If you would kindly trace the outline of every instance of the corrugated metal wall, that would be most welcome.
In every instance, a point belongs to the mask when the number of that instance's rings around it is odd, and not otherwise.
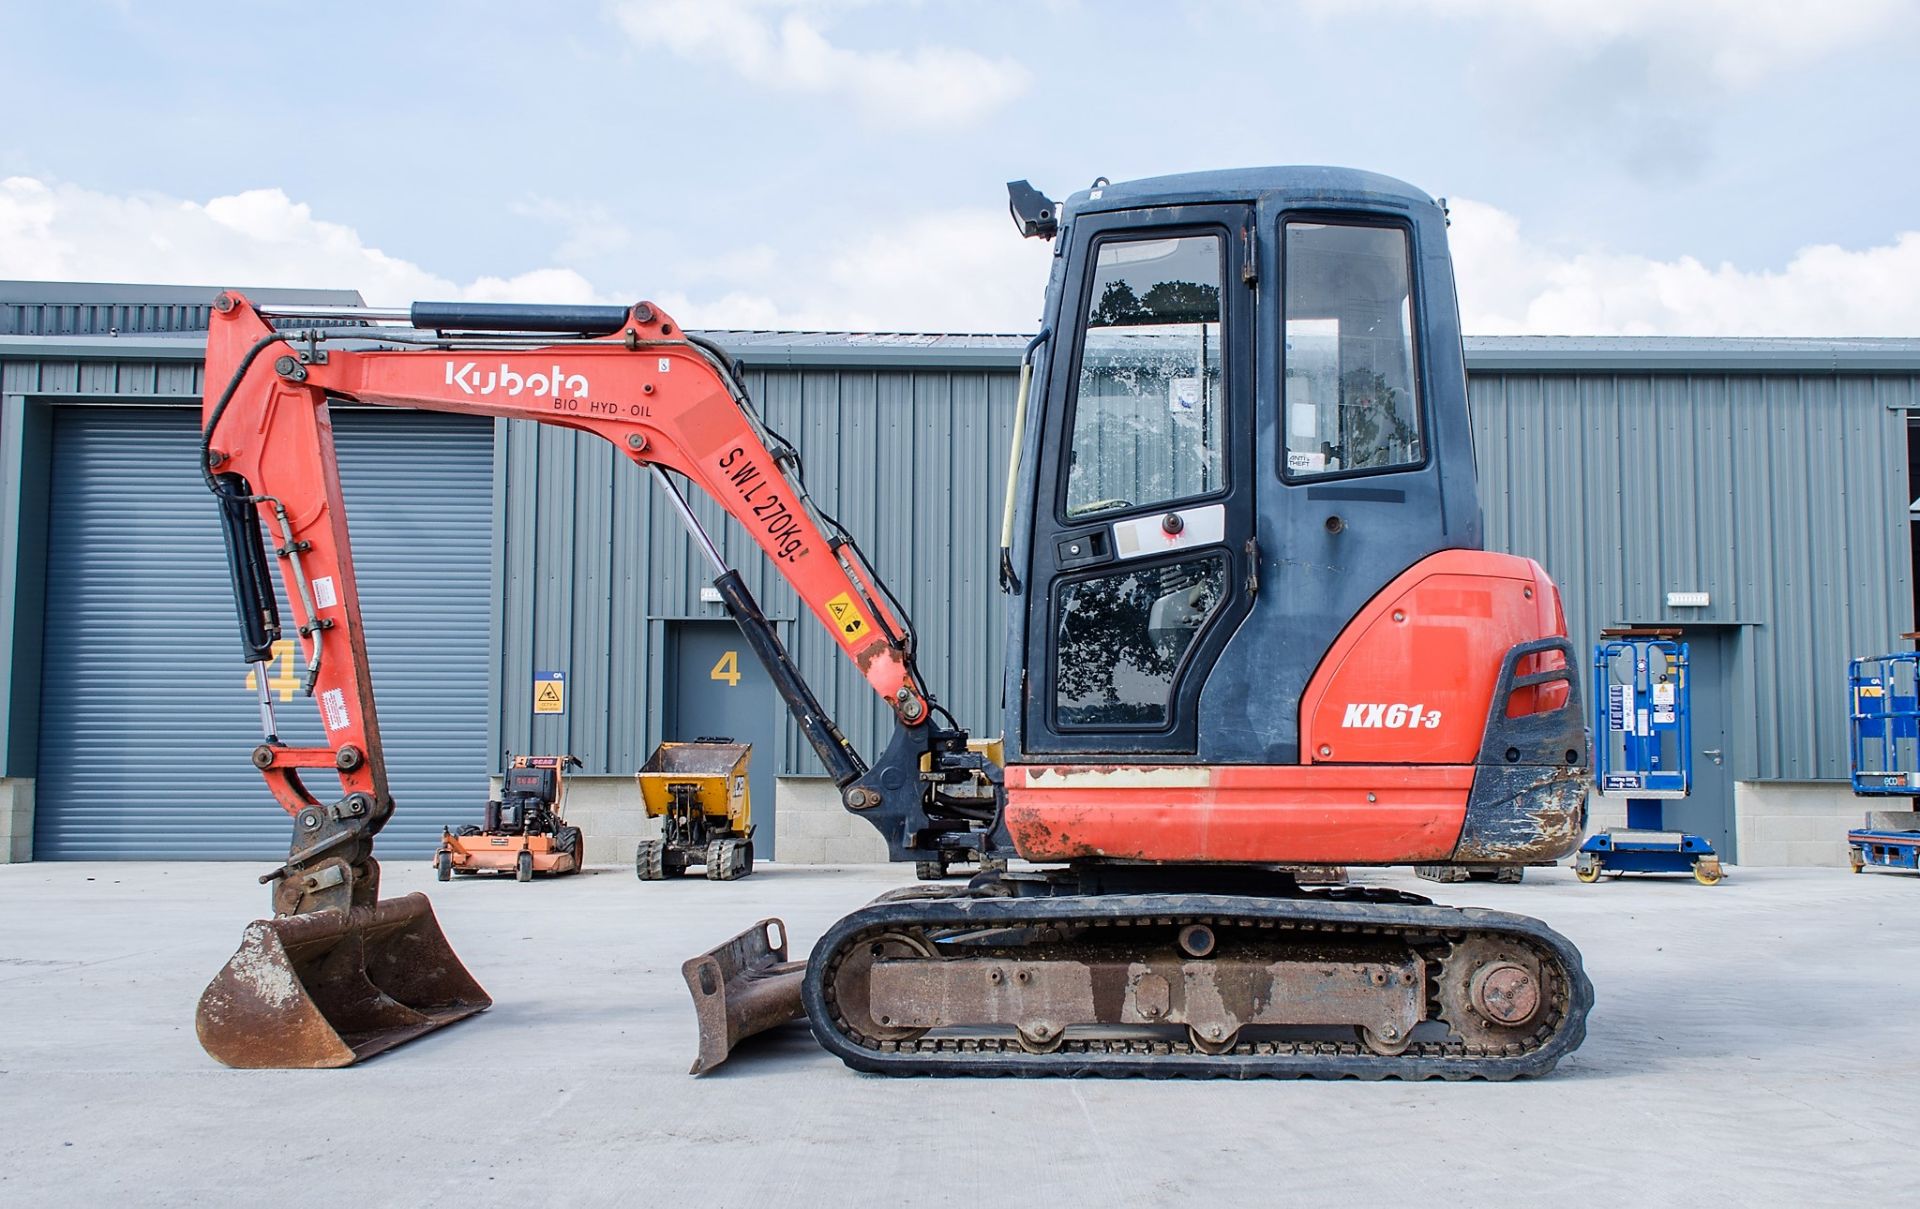
[[[1602,625],[1630,622],[1740,623],[1735,776],[1812,780],[1845,776],[1843,671],[1850,656],[1889,647],[1912,625],[1903,407],[1920,406],[1920,375],[1775,372],[1630,373],[1592,367],[1573,372],[1472,371],[1470,381],[1489,545],[1538,558],[1564,587],[1572,633],[1584,644]],[[598,439],[510,423],[502,443],[507,505],[502,565],[508,569],[498,678],[506,688],[495,758],[503,751],[572,749],[597,773],[635,768],[659,736],[661,618],[723,616],[697,599],[706,568],[644,479]],[[793,368],[760,369],[749,377],[769,419],[803,451],[815,497],[860,539],[920,623],[927,675],[963,723],[998,730],[1002,600],[992,576],[1015,376],[1009,369]],[[876,702],[809,619],[784,630],[805,671],[862,752],[875,752],[886,733]],[[718,508],[701,498],[695,507],[774,618],[796,618],[793,596]],[[533,718],[530,701],[532,671],[566,669],[572,696],[566,718]],[[783,774],[818,772],[812,755],[790,729],[778,765]],[[1668,590],[1710,592],[1709,610],[1666,610]]]
[[[506,507],[500,562],[506,575],[497,680],[503,685],[503,717],[494,752],[571,751],[594,773],[631,773],[660,738],[661,721],[647,706],[659,698],[666,618],[725,618],[721,607],[698,600],[710,572],[647,477],[600,438],[504,420],[500,457]],[[749,387],[767,422],[799,447],[815,499],[851,531],[914,617],[929,678],[955,716],[988,730],[997,726],[1002,636],[994,564],[1016,380],[1010,372],[963,369],[780,369],[749,371]],[[820,627],[799,613],[796,600],[749,539],[716,505],[694,492],[695,511],[773,619],[801,622],[780,627],[804,674],[862,753],[875,753],[888,732],[877,700]],[[567,671],[570,697],[565,716],[534,716],[530,707],[534,671]],[[811,750],[789,725],[777,765],[782,774],[820,771]]]
[[[1789,779],[1841,777],[1845,761],[1840,675],[1849,656],[1892,647],[1912,623],[1903,408],[1920,407],[1915,341],[1570,341],[1470,340],[1470,382],[1491,544],[1542,559],[1564,587],[1576,636],[1618,621],[1736,623],[1736,776]],[[922,630],[928,675],[963,722],[997,728],[1002,626],[992,562],[1019,343],[1016,338],[871,338],[810,334],[739,337],[769,419],[802,449],[817,498],[844,520],[913,608]],[[647,481],[600,440],[502,421],[492,460],[504,507],[495,519],[494,548],[505,581],[493,599],[501,645],[491,656],[490,764],[512,751],[573,749],[595,772],[630,773],[659,737],[666,619],[723,615],[698,597],[706,571]],[[18,398],[197,398],[200,372],[191,337],[71,343],[0,336],[0,393]],[[807,674],[865,752],[886,734],[878,706],[809,619],[784,628]],[[797,619],[795,601],[746,539],[707,501],[695,503],[775,618]],[[530,675],[552,668],[569,672],[568,713],[534,719]],[[811,754],[791,731],[776,764],[785,773],[816,771]],[[15,667],[11,688],[16,723],[36,713],[38,692]],[[1667,590],[1710,591],[1710,610],[1665,610]]]
[[[1469,378],[1489,546],[1537,558],[1560,582],[1575,640],[1590,641],[1601,627],[1623,623],[1724,624],[1736,626],[1733,773],[1739,779],[1821,779],[1847,776],[1845,670],[1850,657],[1897,648],[1899,634],[1913,628],[1905,414],[1900,409],[1920,405],[1920,376],[1775,373],[1587,373],[1474,373]],[[1708,591],[1709,608],[1667,609],[1668,591]]]

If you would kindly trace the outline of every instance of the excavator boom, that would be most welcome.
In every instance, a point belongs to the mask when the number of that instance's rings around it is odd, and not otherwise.
[[[330,400],[527,419],[595,433],[651,472],[714,566],[714,582],[835,782],[848,786],[869,771],[804,682],[742,581],[697,522],[669,471],[701,487],[739,521],[903,724],[923,731],[932,703],[914,665],[910,635],[852,540],[811,506],[792,449],[759,423],[720,350],[685,335],[671,318],[645,302],[628,309],[422,304],[407,312],[272,314],[228,293],[217,302],[208,341],[203,470],[220,508],[246,658],[268,682],[264,662],[282,626],[262,539],[269,539],[304,657],[303,688],[319,708],[326,745],[300,748],[279,740],[270,698],[261,695],[262,738],[252,755],[273,796],[295,821],[288,860],[272,874],[274,919],[260,921],[202,1001],[198,1027],[209,1052],[234,1065],[341,1065],[482,1009],[490,1002],[452,954],[423,896],[381,901],[373,841],[392,811],[329,413]],[[302,777],[337,776],[339,793],[312,790]]]

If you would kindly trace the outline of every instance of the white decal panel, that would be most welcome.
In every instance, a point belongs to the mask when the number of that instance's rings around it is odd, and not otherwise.
[[[1223,503],[1177,510],[1115,522],[1112,527],[1115,553],[1119,559],[1137,558],[1174,550],[1221,544],[1225,538],[1225,511]],[[1167,517],[1179,517],[1174,531],[1169,531]]]
[[[325,725],[329,731],[345,729],[350,723],[342,689],[327,689],[321,695],[321,708]]]

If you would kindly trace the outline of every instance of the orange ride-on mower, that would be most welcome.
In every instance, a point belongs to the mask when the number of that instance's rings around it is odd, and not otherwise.
[[[636,873],[642,881],[681,877],[691,865],[704,865],[708,880],[736,880],[753,872],[752,826],[748,785],[748,767],[752,745],[703,738],[695,743],[661,743],[636,776],[647,816],[660,819],[661,837],[642,841],[636,851]]]
[[[579,766],[580,760],[571,756],[516,756],[505,777],[501,799],[487,802],[483,825],[446,829],[433,859],[439,881],[448,881],[453,873],[469,875],[484,871],[513,872],[517,881],[530,881],[535,874],[561,875],[578,871],[584,865],[584,841],[580,829],[566,824],[562,811],[565,765]]]

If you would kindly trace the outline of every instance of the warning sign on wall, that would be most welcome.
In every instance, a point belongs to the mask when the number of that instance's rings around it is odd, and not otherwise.
[[[564,712],[565,689],[565,673],[556,671],[536,671],[534,675],[534,714],[560,714]]]

